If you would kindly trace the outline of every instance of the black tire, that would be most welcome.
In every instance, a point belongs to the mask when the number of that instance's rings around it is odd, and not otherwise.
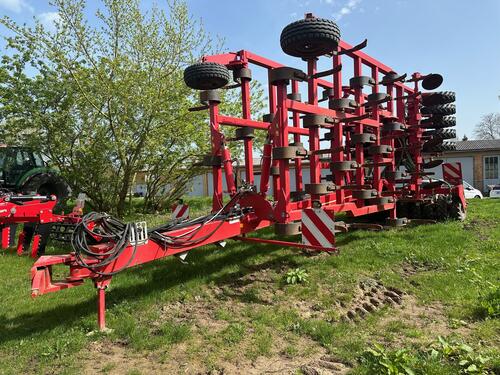
[[[456,130],[452,129],[437,129],[435,130],[426,131],[422,134],[425,136],[431,136],[435,138],[443,139],[455,139],[456,137]]]
[[[397,202],[397,210],[396,208],[397,216],[400,217],[409,217],[409,207],[407,203],[405,202]]]
[[[292,23],[286,26],[283,30],[280,37],[280,42],[282,50],[287,54],[295,57],[308,58],[314,58],[331,52],[337,49],[340,38],[340,31],[336,23],[330,20],[321,18],[307,18]]]
[[[435,215],[437,220],[442,221],[446,220],[448,217],[448,205],[445,199],[441,198],[437,200],[435,207]]]
[[[444,143],[433,146],[431,149],[425,150],[423,151],[425,152],[438,152],[455,151],[456,149],[456,143],[454,142],[442,142]]]
[[[199,90],[209,90],[221,88],[228,84],[231,78],[231,75],[228,69],[224,65],[210,62],[201,62],[187,67],[184,71],[184,81],[188,87]]]
[[[433,117],[426,118],[421,121],[422,126],[426,128],[442,129],[443,128],[453,127],[456,126],[456,117],[454,116],[431,116]]]
[[[69,188],[66,182],[61,178],[53,173],[49,173],[45,172],[32,176],[29,180],[25,182],[21,188],[21,191],[26,194],[30,194],[35,193],[42,195],[55,195],[57,198],[56,210],[57,209],[61,208],[69,195]]]
[[[425,106],[432,106],[436,105],[452,103],[456,100],[455,96],[455,92],[447,91],[443,91],[441,92],[434,92],[426,93],[422,94],[422,104]]]
[[[456,108],[454,104],[443,104],[441,105],[437,105],[422,107],[421,112],[424,115],[452,115],[456,113]]]
[[[413,219],[421,219],[422,217],[422,209],[420,204],[417,204],[413,202],[410,202],[408,205],[408,216],[406,217]]]
[[[431,203],[427,203],[426,205],[425,203],[422,209],[422,218],[425,219],[435,220],[437,215],[436,214],[436,205]]]

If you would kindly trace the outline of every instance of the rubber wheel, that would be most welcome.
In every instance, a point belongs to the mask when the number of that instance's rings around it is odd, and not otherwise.
[[[187,67],[184,71],[184,81],[188,87],[199,90],[209,90],[221,88],[227,85],[231,78],[230,72],[224,65],[210,62],[201,62]]]
[[[456,113],[456,108],[454,104],[444,104],[440,105],[437,105],[422,107],[421,112],[422,114],[427,115],[451,115]]]
[[[287,54],[292,56],[304,58],[314,58],[331,52],[337,49],[340,38],[340,31],[336,23],[330,20],[321,18],[307,18],[292,23],[286,26],[283,30],[280,37],[280,42],[282,50]]]
[[[409,208],[407,203],[405,202],[397,202],[397,206],[396,210],[398,217],[409,217]]]
[[[438,129],[451,127],[456,126],[456,118],[453,116],[433,116],[422,120],[421,123],[424,127],[429,128],[433,128]]]
[[[23,185],[21,189],[23,193],[28,194],[36,193],[42,195],[55,195],[57,198],[56,210],[62,207],[69,194],[69,188],[66,182],[58,176],[51,173],[40,173],[32,177]]]
[[[422,104],[425,106],[432,106],[436,105],[452,103],[456,100],[455,96],[455,92],[449,91],[443,91],[441,92],[436,92],[424,93],[422,96]]]
[[[436,204],[435,207],[435,216],[436,220],[443,221],[447,219],[448,217],[448,206],[447,202],[443,199],[439,199]]]
[[[422,134],[425,136],[431,136],[435,138],[446,139],[455,139],[456,137],[456,130],[452,129],[437,129],[435,130],[426,131]]]
[[[418,219],[422,218],[422,212],[421,205],[414,203],[410,203],[408,206],[408,217],[412,219]]]
[[[436,219],[435,206],[437,205],[430,203],[429,204],[425,204],[422,209],[422,218],[426,219],[430,219],[432,220]]]

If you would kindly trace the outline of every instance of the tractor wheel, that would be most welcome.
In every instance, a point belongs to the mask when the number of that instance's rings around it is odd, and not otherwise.
[[[436,92],[424,93],[422,96],[422,104],[425,106],[431,106],[451,103],[455,101],[455,92],[447,91],[443,91],[441,92]]]
[[[449,208],[450,213],[450,217],[455,220],[464,221],[466,217],[466,211],[463,206],[461,202],[455,201],[453,202],[452,202]]]
[[[230,72],[224,65],[210,62],[201,62],[187,67],[184,71],[184,81],[188,87],[199,90],[209,90],[221,88],[228,84],[231,78]]]
[[[21,188],[21,192],[28,194],[36,193],[42,195],[54,195],[57,197],[57,201],[56,208],[61,208],[63,205],[69,194],[69,188],[67,184],[64,180],[57,176],[51,173],[40,173],[30,178]]]
[[[456,113],[456,108],[454,104],[443,104],[441,105],[437,105],[422,107],[421,112],[424,115],[452,115]]]
[[[280,42],[282,50],[287,54],[292,56],[304,58],[313,58],[330,53],[337,49],[340,38],[340,31],[335,22],[327,19],[310,17],[294,22],[286,26],[283,30],[280,37]]]
[[[451,127],[456,126],[456,118],[453,116],[431,116],[433,117],[426,118],[421,121],[422,126],[428,128],[432,128],[439,129]]]

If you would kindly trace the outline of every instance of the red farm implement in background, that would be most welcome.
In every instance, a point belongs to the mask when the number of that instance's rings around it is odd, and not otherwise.
[[[77,199],[77,203],[70,215],[58,214],[53,213],[57,200],[55,196],[34,195],[6,193],[0,196],[0,214],[1,248],[6,249],[12,246],[16,243],[16,231],[19,224],[24,224],[17,240],[17,254],[21,255],[27,252],[34,258],[44,254],[46,245],[50,237],[63,242],[70,242],[72,230],[81,219],[82,215],[83,202],[81,196]]]
[[[183,74],[188,87],[200,90],[200,105],[190,110],[208,110],[212,152],[204,157],[202,164],[212,169],[213,194],[212,213],[195,219],[178,219],[157,228],[147,229],[145,223],[125,224],[107,215],[92,213],[83,217],[72,235],[73,252],[66,255],[41,256],[32,267],[32,295],[36,296],[80,285],[87,279],[92,279],[98,291],[98,321],[100,330],[105,327],[105,290],[113,275],[122,270],[168,256],[185,256],[188,251],[205,245],[232,239],[280,245],[315,251],[336,252],[335,236],[352,228],[383,228],[380,224],[366,222],[367,218],[386,215],[385,225],[400,226],[416,220],[432,221],[449,218],[463,219],[466,207],[461,179],[432,180],[427,170],[443,163],[435,157],[441,152],[455,146],[446,140],[456,135],[449,128],[455,125],[454,92],[421,92],[436,89],[442,82],[441,75],[414,73],[409,78],[362,52],[367,42],[352,46],[341,40],[338,27],[334,22],[307,14],[305,19],[287,25],[280,36],[283,52],[306,61],[305,70],[285,66],[245,50],[204,57],[202,62],[188,67]],[[269,113],[259,120],[251,115],[251,81],[253,67],[265,70],[268,83]],[[217,89],[241,90],[242,117],[227,116],[219,111],[220,98]],[[244,143],[245,181],[237,186],[228,142],[239,141]],[[277,236],[302,235],[302,241],[249,237],[249,233],[272,225]],[[254,131],[266,132],[266,142],[258,154],[262,160],[259,174],[254,173],[252,161],[256,151],[253,142]],[[335,222],[335,214],[345,212],[351,217],[365,216],[364,224]],[[69,269],[68,277],[59,281],[52,280],[52,265],[66,265]],[[224,126],[237,127],[235,136],[229,139],[224,136]],[[354,77],[345,77],[343,67],[353,65]],[[319,72],[318,59],[328,63],[328,69]],[[229,194],[229,203],[223,204],[223,194]],[[306,160],[309,166],[309,177],[305,172]],[[302,100],[302,91],[307,93],[307,100]],[[223,192],[223,180],[228,190]]]

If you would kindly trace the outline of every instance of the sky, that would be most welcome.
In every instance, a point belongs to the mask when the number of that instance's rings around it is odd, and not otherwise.
[[[368,38],[368,45],[363,51],[401,73],[441,73],[444,77],[444,83],[438,90],[455,90],[457,97],[457,134],[460,138],[465,134],[472,140],[474,125],[479,122],[482,115],[492,112],[500,112],[500,0],[275,0],[187,0],[193,16],[203,22],[207,32],[224,38],[226,49],[230,51],[248,50],[284,64],[303,69],[305,65],[302,60],[285,55],[280,49],[279,38],[282,29],[289,23],[302,18],[305,13],[311,12],[317,16],[337,21],[344,41],[354,45]],[[18,22],[30,24],[35,17],[50,27],[57,14],[47,0],[0,0],[0,16],[6,15]],[[154,2],[161,6],[165,4],[164,0],[142,0],[141,5],[146,12]],[[97,0],[89,0],[89,16],[93,14]],[[0,40],[0,54],[5,52],[4,43]],[[7,35],[6,30],[0,28],[0,36]],[[256,74],[258,80],[264,74]],[[320,66],[327,63],[321,59]]]

